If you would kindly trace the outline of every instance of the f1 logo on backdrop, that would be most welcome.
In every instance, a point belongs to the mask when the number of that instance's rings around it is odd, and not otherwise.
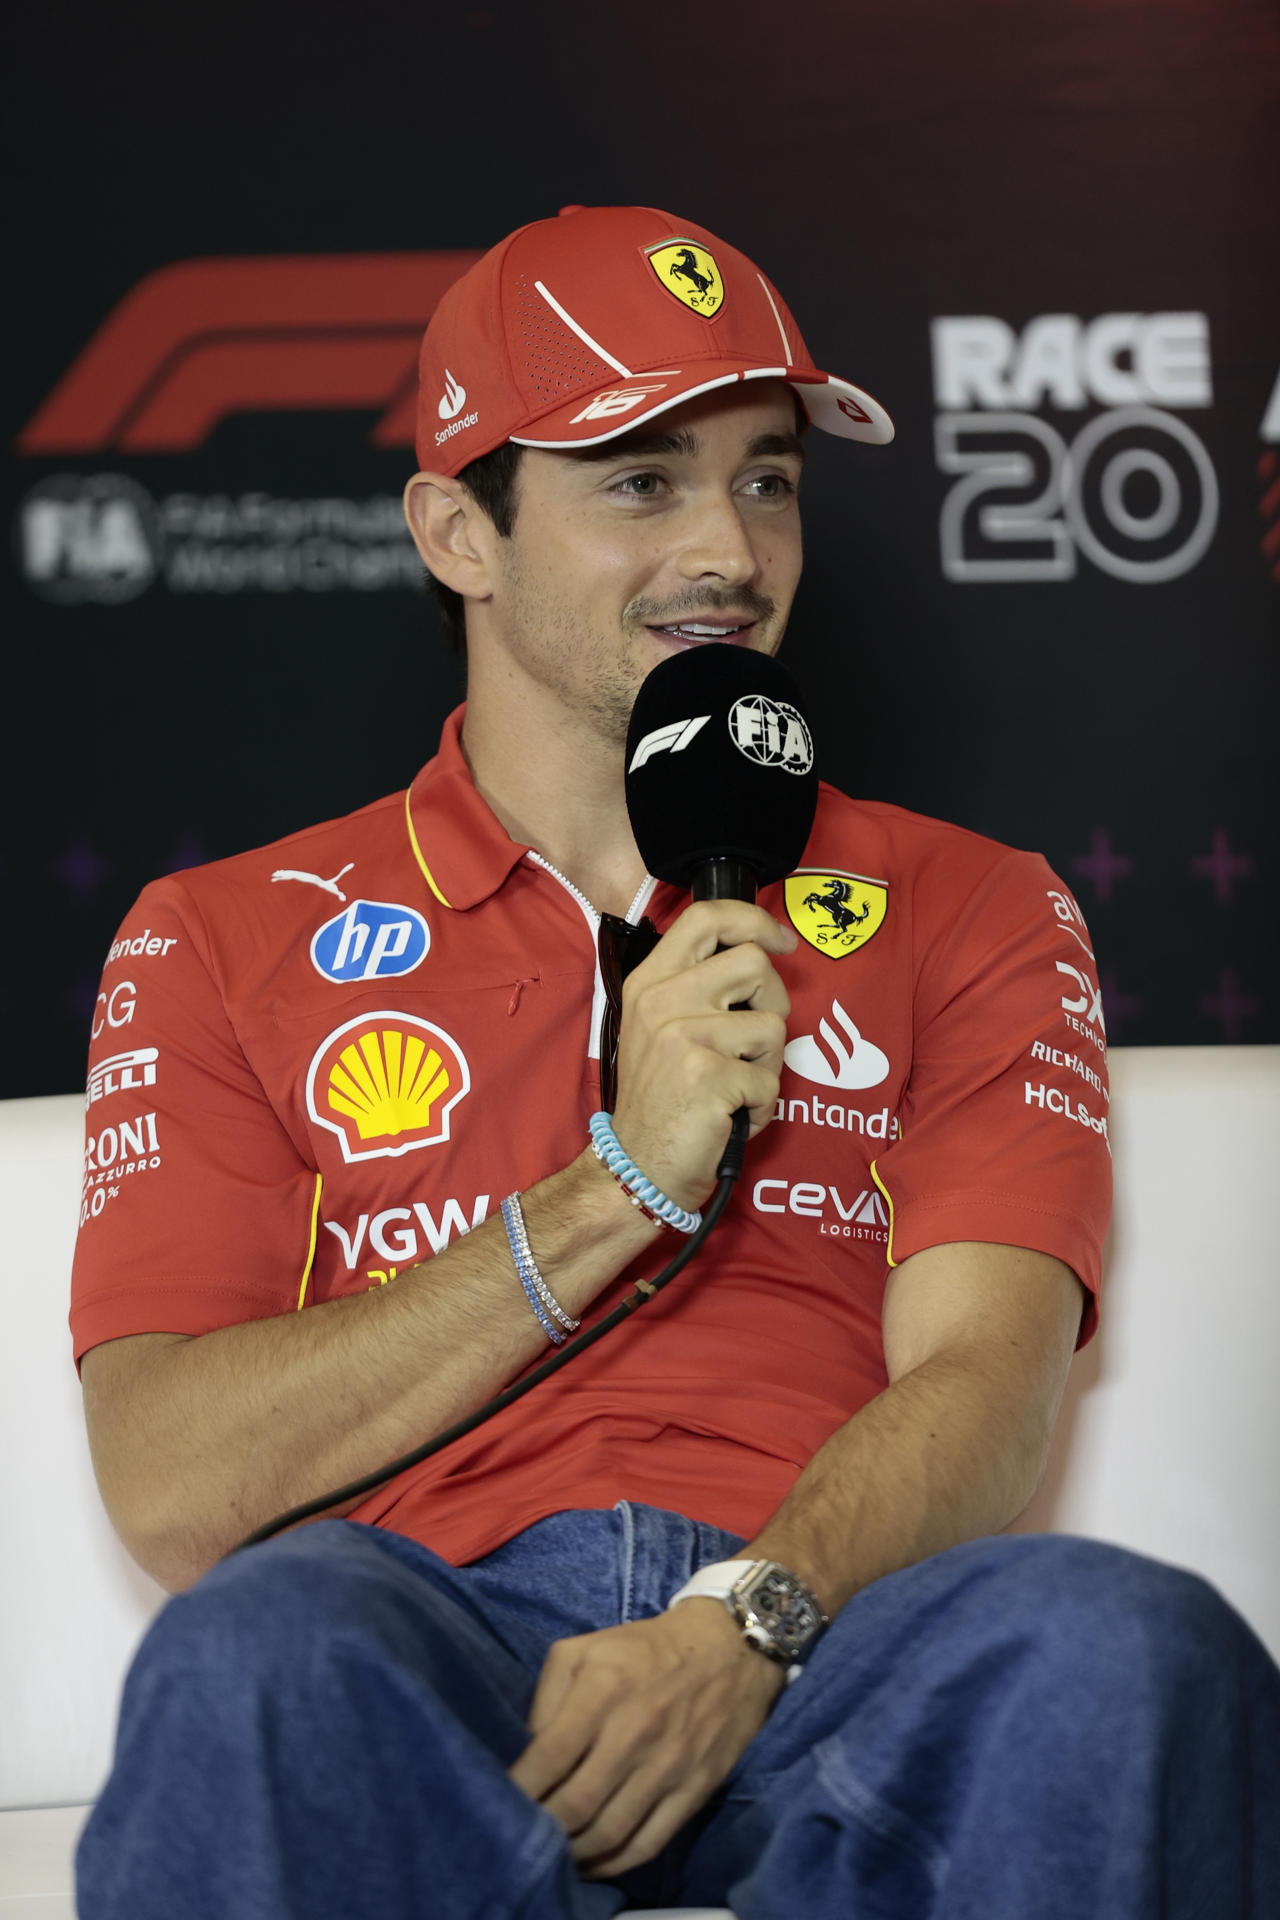
[[[379,446],[413,445],[417,355],[423,330],[443,292],[481,256],[472,251],[231,258],[181,262],[147,275],[112,311],[17,439],[23,455],[118,451],[134,453],[188,452],[202,444],[222,419],[238,411],[383,409],[370,438]]]
[[[1200,437],[1171,409],[1204,409],[1212,403],[1208,319],[1202,312],[1108,313],[1089,321],[1070,314],[1037,315],[1019,333],[996,316],[941,317],[932,322],[936,458],[939,471],[955,478],[943,503],[939,527],[942,572],[956,582],[1062,581],[1075,577],[1079,555],[1113,577],[1143,585],[1169,580],[1189,571],[1204,556],[1217,525],[1219,495],[1215,471]],[[1070,416],[1097,405],[1103,407],[1072,436],[1041,417],[1045,408]]]
[[[422,333],[443,292],[481,255],[468,251],[232,258],[177,263],[146,276],[110,313],[18,437],[17,452],[30,458],[192,456],[199,477],[199,451],[222,421],[240,413],[375,411],[370,441],[377,448],[409,447],[414,440],[417,356]],[[155,498],[135,475],[98,470],[58,471],[38,480],[20,508],[18,540],[23,575],[32,593],[61,605],[129,601],[157,583],[177,594],[422,588],[422,572],[402,523],[397,494],[347,500],[340,482],[313,499],[276,498],[259,490],[202,492],[187,479],[179,489]],[[259,472],[244,477],[256,489]]]

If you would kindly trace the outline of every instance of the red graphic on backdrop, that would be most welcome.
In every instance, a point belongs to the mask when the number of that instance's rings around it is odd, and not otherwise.
[[[478,250],[428,252],[231,258],[181,262],[146,276],[115,308],[20,435],[17,448],[30,455],[96,451],[171,452],[195,449],[231,413],[260,410],[318,411],[381,408],[371,439],[378,446],[413,445],[418,347],[425,326],[443,292],[481,256]]]
[[[1273,579],[1280,583],[1280,459],[1275,448],[1265,451],[1258,461],[1258,477],[1263,490],[1259,503],[1259,513],[1266,526],[1260,544],[1264,559],[1268,562]]]

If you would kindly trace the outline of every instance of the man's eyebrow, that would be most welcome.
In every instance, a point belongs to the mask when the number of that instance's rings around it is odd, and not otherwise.
[[[756,437],[749,444],[747,454],[749,458],[762,458],[795,456],[803,463],[806,451],[797,433],[789,432],[767,433]]]
[[[627,460],[667,454],[694,457],[701,449],[701,440],[690,428],[681,428],[671,432],[628,435],[621,435],[595,446],[566,450],[574,452],[576,458],[586,461],[605,461],[616,458]]]
[[[695,457],[703,448],[698,435],[689,428],[680,428],[672,432],[624,435],[597,445],[574,450],[574,457],[583,461],[635,460],[664,455]],[[805,456],[804,444],[796,433],[788,431],[761,434],[751,440],[746,449],[747,459],[773,458],[795,456],[803,463]]]

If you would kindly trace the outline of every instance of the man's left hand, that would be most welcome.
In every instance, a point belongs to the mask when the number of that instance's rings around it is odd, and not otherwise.
[[[533,1738],[510,1770],[511,1779],[564,1825],[585,1878],[612,1878],[653,1858],[726,1778],[766,1719],[786,1680],[783,1667],[746,1643],[722,1602],[697,1596],[654,1618],[557,1641],[548,1651],[527,1719]]]

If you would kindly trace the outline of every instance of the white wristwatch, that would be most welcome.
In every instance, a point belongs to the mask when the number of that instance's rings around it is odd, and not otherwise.
[[[786,1667],[788,1685],[801,1675],[803,1662],[829,1622],[813,1592],[784,1566],[768,1560],[740,1560],[715,1563],[699,1570],[668,1602],[668,1610],[691,1597],[719,1598],[740,1626],[744,1639],[773,1660]]]

